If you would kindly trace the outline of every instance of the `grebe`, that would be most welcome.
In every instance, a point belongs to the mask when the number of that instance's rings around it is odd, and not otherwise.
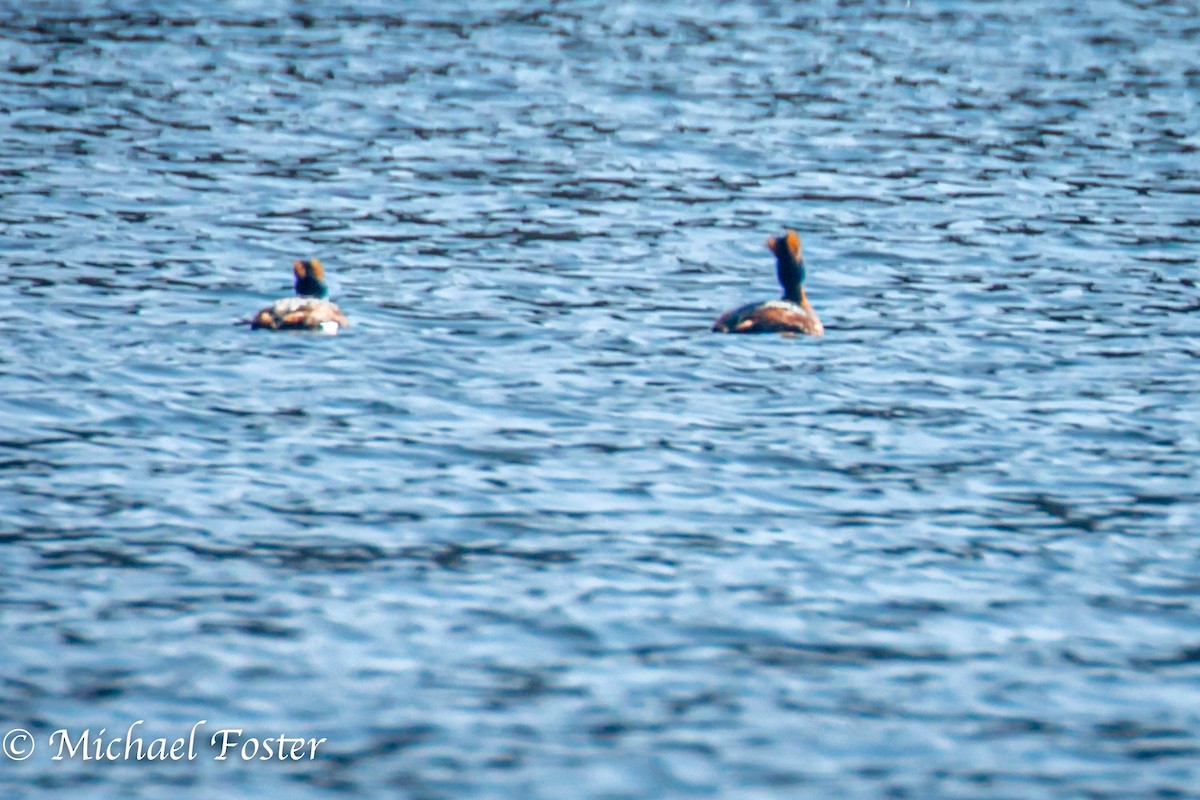
[[[720,316],[713,325],[713,332],[732,333],[800,333],[818,336],[823,335],[824,329],[815,311],[809,303],[804,289],[805,269],[799,236],[794,230],[788,229],[782,237],[770,237],[765,244],[776,257],[777,277],[783,289],[782,299],[744,305]]]
[[[309,330],[336,334],[340,328],[349,327],[349,322],[338,307],[326,298],[328,293],[323,266],[316,258],[309,260],[296,260],[293,266],[296,296],[281,299],[258,312],[250,323],[253,329],[264,328],[274,330]]]

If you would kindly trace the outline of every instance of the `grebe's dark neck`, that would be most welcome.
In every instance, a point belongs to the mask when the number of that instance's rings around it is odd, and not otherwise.
[[[777,276],[780,284],[783,289],[783,300],[799,304],[801,300],[801,289],[805,274],[803,259],[797,260],[785,246],[780,248],[776,251],[777,265]]]
[[[311,280],[304,281],[297,278],[295,289],[297,295],[303,297],[326,298],[328,295],[328,286],[323,282],[319,282]]]

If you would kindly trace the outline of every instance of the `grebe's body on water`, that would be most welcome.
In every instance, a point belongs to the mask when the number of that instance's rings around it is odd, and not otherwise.
[[[781,299],[745,305],[725,313],[717,319],[712,328],[713,332],[732,333],[799,333],[817,336],[823,335],[824,328],[815,311],[809,303],[804,288],[805,270],[799,237],[796,231],[788,229],[782,237],[772,237],[767,240],[767,247],[776,257],[777,277],[784,291]]]
[[[258,312],[251,321],[252,329],[289,330],[305,330],[336,334],[340,329],[350,326],[348,321],[337,305],[326,299],[328,292],[323,266],[318,259],[296,261],[293,266],[296,296],[281,299]]]

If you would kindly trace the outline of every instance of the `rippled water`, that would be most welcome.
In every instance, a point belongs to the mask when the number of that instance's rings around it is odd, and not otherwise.
[[[867,798],[1200,797],[1200,402],[1198,9],[1195,3],[894,0],[864,3],[301,3],[5,3],[0,28],[0,332],[1,729],[27,728],[40,748],[25,762],[0,762],[0,785],[8,797],[396,796],[418,798],[862,797]],[[53,762],[46,738],[56,729],[121,731],[140,718],[150,736],[181,736],[198,719],[264,736],[327,737],[317,758],[292,764]],[[800,229],[825,339],[713,336],[707,328],[721,310],[778,292],[763,240],[788,225]],[[338,338],[252,332],[237,322],[289,290],[292,259],[320,256],[353,327]]]

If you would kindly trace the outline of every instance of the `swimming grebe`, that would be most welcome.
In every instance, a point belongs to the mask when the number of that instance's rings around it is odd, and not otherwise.
[[[799,333],[821,336],[825,330],[815,311],[809,303],[804,289],[805,269],[799,236],[794,230],[788,229],[782,237],[770,237],[765,244],[777,259],[777,277],[783,289],[782,299],[753,304],[748,304],[728,312],[717,319],[712,328],[713,332],[732,333]]]
[[[338,307],[326,298],[328,292],[323,265],[316,258],[309,260],[298,260],[294,262],[295,288],[296,296],[281,299],[257,313],[250,324],[253,329],[264,328],[274,330],[309,330],[336,334],[340,328],[349,327],[349,322]]]

